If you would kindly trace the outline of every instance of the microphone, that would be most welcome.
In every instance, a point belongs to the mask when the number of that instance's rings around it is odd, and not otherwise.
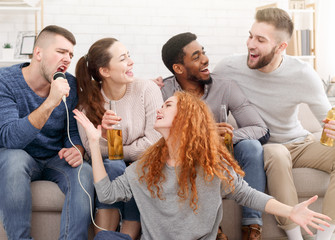
[[[53,80],[56,80],[60,78],[61,79],[66,79],[66,77],[64,73],[62,72],[55,72],[53,76]],[[66,98],[65,94],[62,98],[62,99],[65,104],[66,100]]]

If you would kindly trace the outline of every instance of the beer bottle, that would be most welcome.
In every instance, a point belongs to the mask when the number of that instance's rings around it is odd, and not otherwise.
[[[325,128],[324,126],[323,129],[322,135],[320,140],[321,144],[328,146],[333,146],[334,144],[334,139],[331,138],[327,136],[325,130],[324,132]],[[334,107],[328,111],[326,119],[326,122],[329,122],[331,120],[335,120],[335,107]]]
[[[224,141],[223,141],[227,149],[231,154],[233,157],[233,146],[232,137],[229,133],[225,133],[224,137]],[[228,119],[227,110],[226,105],[222,104],[221,106],[220,104],[220,110],[219,121],[227,123]]]

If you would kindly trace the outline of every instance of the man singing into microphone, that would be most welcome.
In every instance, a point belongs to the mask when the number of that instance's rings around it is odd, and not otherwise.
[[[30,182],[38,180],[46,180],[55,182],[65,195],[65,199],[61,219],[61,226],[59,239],[71,239],[76,240],[87,239],[87,230],[90,223],[90,210],[89,199],[81,188],[78,179],[78,171],[82,161],[80,154],[70,143],[67,133],[67,115],[65,105],[61,99],[65,96],[69,112],[69,126],[71,140],[83,154],[83,149],[72,112],[77,103],[76,80],[72,75],[66,73],[66,79],[58,76],[56,80],[52,80],[55,72],[66,72],[73,56],[73,49],[76,41],[72,33],[65,29],[57,26],[48,26],[41,31],[37,38],[34,48],[33,57],[30,64],[24,63],[0,69],[0,187],[1,191],[0,202],[0,217],[9,239],[31,239],[30,232],[30,224],[32,204]],[[91,166],[84,161],[80,174],[81,182],[92,198],[94,191]]]

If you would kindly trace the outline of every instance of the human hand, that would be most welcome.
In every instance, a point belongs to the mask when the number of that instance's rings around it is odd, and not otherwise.
[[[69,165],[73,167],[78,167],[82,162],[82,157],[81,153],[77,152],[79,151],[73,147],[71,148],[62,148],[58,153],[60,159],[62,159],[64,158],[66,162],[68,162]]]
[[[323,220],[331,220],[331,218],[323,214],[315,212],[309,209],[308,208],[309,205],[317,200],[318,196],[316,194],[315,196],[305,201],[298,204],[293,207],[289,216],[290,219],[296,223],[303,227],[308,234],[313,235],[313,234],[308,227],[308,225],[318,230],[324,230],[319,224],[325,225],[325,226],[329,227],[329,224],[325,221]]]
[[[326,132],[327,136],[333,139],[335,139],[335,121],[333,120],[324,119],[323,122],[325,123],[324,130]]]
[[[88,140],[91,141],[99,142],[99,140],[101,136],[101,128],[100,124],[96,129],[95,127],[91,121],[87,118],[85,114],[77,109],[75,109],[74,111],[73,109],[74,117],[81,125],[82,125],[85,130]]]
[[[226,133],[227,133],[233,137],[233,132],[234,128],[229,124],[225,122],[220,122],[222,123],[216,123],[217,129],[218,134],[223,138],[225,137]]]
[[[160,90],[163,86],[164,88],[163,78],[160,76],[152,80],[159,86]]]
[[[47,99],[55,106],[58,106],[60,103],[63,97],[64,96],[68,97],[69,96],[70,88],[69,84],[67,80],[62,78],[59,78],[59,79],[51,81],[50,91]]]
[[[113,128],[113,125],[118,124],[120,120],[121,122],[121,117],[117,116],[112,110],[107,110],[104,114],[102,120],[102,125],[101,123],[102,129],[102,137],[106,139],[107,139],[107,130]]]

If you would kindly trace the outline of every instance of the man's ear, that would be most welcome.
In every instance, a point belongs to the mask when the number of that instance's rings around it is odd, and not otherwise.
[[[285,40],[284,42],[280,43],[279,47],[278,48],[279,51],[282,52],[287,48],[288,44]]]
[[[179,74],[183,74],[184,70],[184,66],[183,65],[178,63],[179,64],[173,64],[173,66],[172,67],[175,73],[181,75]]]
[[[38,61],[40,61],[42,58],[43,53],[41,48],[37,46],[36,46],[33,51],[33,54]]]
[[[110,75],[109,69],[105,67],[100,67],[99,70],[100,75],[104,77],[105,78],[109,77]]]

